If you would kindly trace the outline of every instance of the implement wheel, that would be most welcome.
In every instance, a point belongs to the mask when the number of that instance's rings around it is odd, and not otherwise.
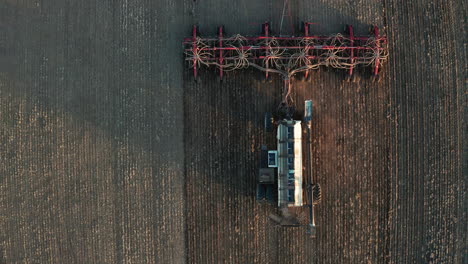
[[[320,203],[321,201],[321,189],[320,184],[316,183],[312,185],[313,195],[313,204],[315,205]]]
[[[379,83],[381,81],[380,74],[376,74],[378,75],[372,75],[372,82],[377,83]]]

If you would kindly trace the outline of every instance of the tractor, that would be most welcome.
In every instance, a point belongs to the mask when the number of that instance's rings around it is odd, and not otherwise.
[[[311,134],[311,128],[313,103],[310,99],[305,102],[305,111],[303,120],[295,120],[289,115],[283,115],[276,121],[270,112],[265,113],[264,122],[264,128],[266,133],[276,133],[275,139],[277,145],[272,149],[268,149],[267,144],[262,144],[260,152],[260,160],[256,191],[256,200],[261,203],[268,203],[275,204],[280,208],[283,213],[283,218],[272,216],[272,219],[281,225],[294,226],[300,226],[300,223],[288,213],[288,208],[293,207],[309,207],[310,217],[309,230],[313,235],[315,232],[315,224],[313,210],[313,206],[317,204],[321,201],[321,189],[319,183],[314,183],[312,175],[312,164],[309,177],[310,181],[306,186],[304,179],[303,162],[303,152],[309,152],[307,157],[311,158],[312,152],[312,147],[310,138]],[[309,147],[306,151],[302,150],[303,142],[303,138]],[[306,135],[308,139],[303,137],[303,128],[307,129]],[[309,203],[305,203],[308,199]]]

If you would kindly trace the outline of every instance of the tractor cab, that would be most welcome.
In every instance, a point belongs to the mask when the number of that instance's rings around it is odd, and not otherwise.
[[[302,128],[300,120],[282,119],[277,124],[276,149],[268,150],[264,144],[261,150],[260,165],[257,186],[257,200],[277,203],[279,207],[303,206],[302,191]]]

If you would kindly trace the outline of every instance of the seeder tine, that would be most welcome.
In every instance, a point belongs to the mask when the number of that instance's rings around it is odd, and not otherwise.
[[[353,25],[346,25],[345,30],[346,34],[336,34],[329,36],[313,35],[310,26],[315,23],[304,22],[301,36],[273,36],[269,22],[263,22],[262,27],[262,35],[249,37],[238,35],[227,37],[223,26],[217,27],[217,36],[200,38],[199,28],[195,24],[192,29],[192,36],[184,39],[184,46],[186,57],[186,61],[190,63],[193,68],[194,79],[198,78],[201,66],[218,70],[220,81],[225,78],[226,72],[250,67],[263,71],[266,80],[271,80],[272,74],[278,74],[287,79],[294,77],[306,77],[303,79],[310,79],[312,69],[330,69],[344,71],[348,75],[347,79],[352,79],[359,67],[371,68],[372,75],[378,75],[381,70],[382,64],[388,58],[385,42],[386,38],[380,35],[378,26],[372,27],[370,36],[355,36]]]
[[[381,47],[380,42],[380,36],[379,29],[376,25],[375,27],[374,25],[373,32],[375,39],[375,44],[377,49],[379,49]],[[378,56],[375,60],[375,64],[373,74],[375,76],[375,80],[378,81],[379,79],[380,63],[380,59]]]
[[[262,26],[262,33],[264,37],[269,37],[270,35],[270,26],[269,22],[265,22]],[[269,76],[269,72],[267,71],[265,71],[265,81],[268,81],[270,77]],[[267,69],[269,69],[269,66],[267,62],[265,65],[266,70]]]
[[[224,30],[224,26],[220,26],[218,29],[218,40],[220,49],[219,52],[219,58],[218,60],[220,65],[222,65],[218,67],[219,69],[219,80],[222,81],[223,81],[224,73],[222,66],[223,64],[224,66],[224,55],[223,46]]]
[[[303,22],[303,27],[304,33],[303,31],[304,35],[304,36],[308,37],[310,33],[309,29],[310,31],[309,25],[311,24],[307,22]]]
[[[305,81],[309,80],[310,70],[306,70],[308,71],[305,71],[304,75],[304,79]]]
[[[305,37],[309,37],[310,33],[310,24],[312,23],[306,22],[302,22],[303,32],[303,33]],[[304,80],[308,80],[310,72],[310,70],[306,70],[304,73]],[[309,55],[309,51],[307,51],[307,55]]]
[[[379,37],[379,27],[378,26],[374,26],[373,32],[376,37]]]
[[[268,21],[262,24],[262,35],[266,37],[269,37],[270,35],[270,25]]]
[[[197,25],[193,25],[192,34],[192,45],[193,53],[196,54],[197,52],[197,48],[198,48],[196,43],[199,31],[198,27]],[[194,80],[197,81],[198,77],[198,68],[197,61],[194,57],[193,62],[193,72]]]
[[[349,34],[350,44],[351,49],[350,50],[350,60],[351,66],[349,70],[348,74],[350,77],[351,80],[354,73],[355,54],[354,48],[355,44],[354,41],[355,43],[354,29],[352,25],[347,25],[347,33]]]

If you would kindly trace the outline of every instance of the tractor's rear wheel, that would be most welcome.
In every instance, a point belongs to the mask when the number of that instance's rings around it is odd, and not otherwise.
[[[261,201],[265,199],[266,191],[266,189],[264,185],[259,183],[257,185],[256,195],[256,199],[257,201]]]
[[[316,183],[312,185],[313,195],[313,204],[315,205],[320,203],[321,201],[321,189],[320,184]]]
[[[273,186],[274,185],[270,184],[266,186],[265,198],[267,202],[272,203],[274,203],[275,202],[274,197],[274,193]]]

